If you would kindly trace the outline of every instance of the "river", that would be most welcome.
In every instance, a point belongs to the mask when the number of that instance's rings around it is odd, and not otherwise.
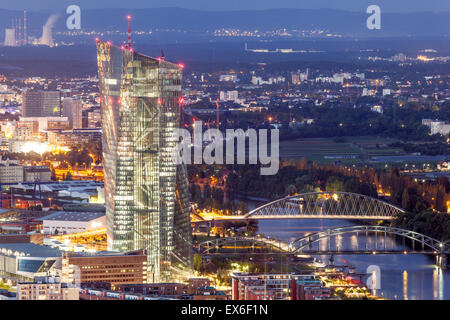
[[[344,265],[343,258],[356,269],[356,274],[365,274],[368,266],[375,265],[381,269],[381,288],[376,291],[377,295],[390,299],[419,300],[441,300],[450,299],[450,270],[443,270],[435,266],[434,257],[422,254],[371,254],[367,255],[334,255],[335,265]],[[302,219],[291,219],[287,220],[259,220],[259,233],[289,242],[306,234],[330,228],[355,225],[352,221],[344,220]],[[356,239],[356,235],[345,235],[338,238],[334,237],[331,241],[332,248],[338,246],[343,250],[354,246],[357,241],[361,247],[363,239]],[[370,248],[374,248],[376,242],[378,246],[383,246],[384,237],[376,237],[370,234],[367,240]],[[402,243],[390,237],[385,241],[389,247],[403,248]],[[328,262],[330,256],[317,257],[324,262]],[[327,245],[325,242],[320,245]]]

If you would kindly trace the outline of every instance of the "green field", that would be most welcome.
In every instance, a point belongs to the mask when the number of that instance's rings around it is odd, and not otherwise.
[[[404,155],[404,151],[399,148],[392,148],[387,146],[398,140],[376,137],[358,136],[360,137],[346,137],[346,142],[336,142],[331,138],[317,138],[301,139],[285,141],[280,142],[280,158],[285,159],[299,159],[303,157],[321,164],[332,163],[339,160],[344,163],[351,164],[362,164],[368,159],[373,156],[381,156]]]

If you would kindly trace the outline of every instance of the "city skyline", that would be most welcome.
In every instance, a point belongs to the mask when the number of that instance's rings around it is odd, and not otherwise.
[[[141,9],[145,6],[159,6],[163,1],[59,1],[35,2],[18,0],[7,7],[27,6],[26,10],[0,10],[0,300],[99,300],[134,301],[148,309],[147,300],[169,319],[187,316],[219,318],[282,316],[290,309],[314,300],[314,312],[336,299],[335,306],[347,307],[349,301],[388,300],[450,300],[450,42],[450,3],[441,1],[291,1],[212,2],[171,0],[164,2],[165,8]],[[380,14],[366,12],[368,4],[381,6]],[[81,10],[73,6],[73,16],[65,11],[67,4],[80,4]],[[154,300],[180,300],[169,307]],[[266,9],[274,5],[295,7],[288,9]]]

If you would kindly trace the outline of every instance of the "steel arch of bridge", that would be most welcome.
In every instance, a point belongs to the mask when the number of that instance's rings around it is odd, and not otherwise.
[[[221,249],[226,245],[230,246],[232,247],[228,249],[234,250],[237,254],[237,245],[250,244],[254,251],[255,245],[262,245],[268,249],[273,252],[280,252],[289,253],[289,244],[276,240],[259,237],[224,237],[210,240],[203,242],[198,245],[198,253],[201,255],[217,253]],[[249,254],[250,252],[248,247]],[[242,250],[240,253],[242,254]]]
[[[306,248],[323,239],[331,238],[333,236],[337,236],[350,233],[362,233],[367,235],[369,233],[381,233],[385,235],[395,235],[415,241],[422,245],[422,251],[425,251],[425,247],[429,248],[433,253],[448,254],[450,253],[450,241],[443,242],[413,231],[397,228],[382,226],[351,226],[349,227],[341,227],[333,228],[310,234],[293,241],[289,245],[289,251],[292,253],[301,253]]]
[[[362,253],[373,252],[373,248],[355,251],[351,250],[347,251],[333,250],[318,250],[314,252],[303,250],[324,239],[328,239],[335,236],[352,233],[367,235],[370,233],[380,233],[385,235],[396,235],[419,243],[422,247],[422,251],[417,250],[409,251],[409,253],[421,253],[450,254],[450,240],[443,242],[413,231],[397,228],[382,226],[351,226],[343,227],[333,228],[311,234],[297,239],[289,243],[289,244],[278,240],[261,237],[226,237],[210,240],[200,243],[197,247],[197,252],[201,255],[220,253],[221,254],[231,253],[248,254],[257,254],[261,252],[255,251],[255,246],[261,246],[273,253],[290,254],[306,254],[326,252],[331,253]],[[377,248],[376,252],[395,253],[400,252],[386,248]],[[237,250],[238,246],[244,244],[248,245],[245,252]],[[229,246],[226,248],[231,252],[224,252],[220,250],[225,246]],[[262,253],[266,254],[267,250]]]
[[[389,220],[394,219],[397,215],[405,212],[404,210],[384,201],[364,195],[346,192],[312,192],[286,197],[269,203],[255,209],[246,214],[243,218],[248,219],[312,218],[337,219],[360,219]]]

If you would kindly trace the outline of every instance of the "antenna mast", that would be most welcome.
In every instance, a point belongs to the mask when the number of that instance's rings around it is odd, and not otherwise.
[[[127,46],[129,50],[130,49],[132,48],[131,41],[131,30],[130,25],[131,15],[129,15],[127,16],[128,26],[128,42]]]

